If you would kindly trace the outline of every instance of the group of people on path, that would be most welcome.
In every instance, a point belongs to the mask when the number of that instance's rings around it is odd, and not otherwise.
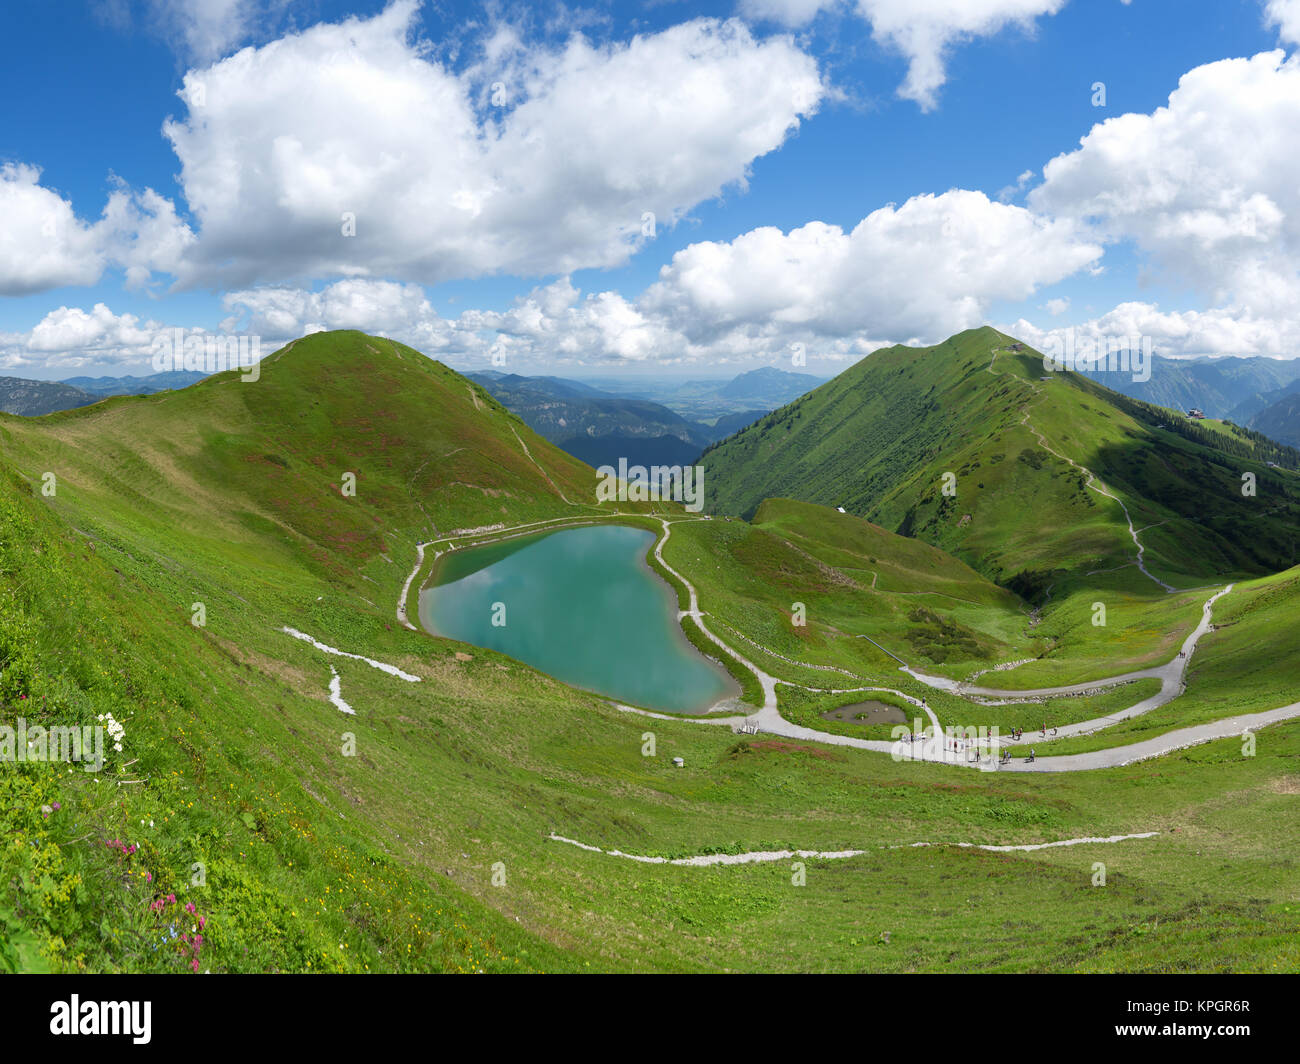
[[[966,752],[967,743],[960,738],[946,737],[944,744],[945,751],[956,753]],[[926,741],[927,737],[924,733],[917,735],[910,732],[903,737],[908,744]],[[999,763],[1008,764],[1013,757],[1009,748],[1001,748]],[[1012,741],[1018,742],[1023,738],[1024,728],[1016,727],[1011,730],[1010,737]],[[1030,747],[1027,763],[1036,762],[1036,749]],[[1041,736],[1046,738],[1049,730],[1047,723],[1043,722],[1040,729]],[[978,744],[972,742],[969,749],[978,757]],[[1058,734],[1058,728],[1054,726],[1050,729],[1052,735]]]
[[[1003,748],[1001,751],[1000,764],[1009,764],[1012,759],[1012,751],[1008,748]],[[1032,763],[1036,761],[1036,750],[1031,747],[1028,755],[1027,762]]]
[[[1012,728],[1011,737],[1014,741],[1019,741],[1023,738],[1024,732],[1023,728]],[[1049,730],[1048,726],[1045,721],[1040,728],[1040,733],[1043,738],[1047,738]],[[1056,735],[1059,729],[1054,725],[1050,730],[1052,735]]]

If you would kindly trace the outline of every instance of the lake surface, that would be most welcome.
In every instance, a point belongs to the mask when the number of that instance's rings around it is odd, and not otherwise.
[[[435,634],[501,652],[533,666],[569,684],[644,708],[681,713],[703,713],[719,700],[739,694],[739,685],[718,665],[704,657],[687,640],[678,623],[676,595],[643,559],[656,537],[647,530],[627,526],[603,525],[571,528],[453,552],[438,560],[434,585],[420,592],[419,609],[422,625]]]

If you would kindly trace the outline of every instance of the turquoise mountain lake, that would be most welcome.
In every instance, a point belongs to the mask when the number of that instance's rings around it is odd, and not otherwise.
[[[718,665],[704,657],[688,642],[677,620],[676,595],[644,562],[655,535],[630,526],[602,525],[566,529],[453,552],[439,559],[434,585],[422,591],[418,600],[421,623],[434,634],[505,653],[569,684],[645,708],[682,713],[702,713],[719,700],[739,693],[739,685]],[[493,625],[503,608],[505,625]]]

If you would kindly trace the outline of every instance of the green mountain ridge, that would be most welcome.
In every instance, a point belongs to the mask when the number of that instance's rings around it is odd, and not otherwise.
[[[1290,457],[1267,440],[1229,439],[1177,424],[1171,414],[1113,393],[1075,374],[1045,372],[1042,356],[991,328],[982,327],[925,350],[893,346],[870,355],[828,383],[704,453],[708,505],[737,516],[753,514],[764,498],[782,495],[842,508],[905,535],[917,536],[964,559],[998,582],[1034,597],[1058,576],[1131,562],[1133,546],[1124,504],[1136,527],[1152,526],[1147,563],[1170,583],[1185,585],[1233,575],[1259,575],[1295,564],[1300,481],[1266,463],[1270,457]],[[1242,495],[1243,473],[1256,477],[1257,495]],[[1094,473],[1114,499],[1090,486],[1085,469]]]

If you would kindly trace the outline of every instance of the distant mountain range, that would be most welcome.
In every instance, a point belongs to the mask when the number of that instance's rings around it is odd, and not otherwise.
[[[758,409],[767,412],[785,404],[825,382],[823,378],[763,366],[731,378],[685,380],[630,380],[614,378],[593,379],[591,383],[613,394],[657,402],[690,420],[711,423],[720,416],[752,412]]]
[[[0,412],[28,416],[37,416],[88,405],[111,396],[137,394],[151,394],[162,390],[183,388],[202,379],[207,375],[198,372],[174,371],[139,377],[76,377],[60,381],[41,381],[10,377],[0,377]]]
[[[1281,395],[1249,420],[1248,427],[1270,438],[1287,445],[1300,448],[1300,383],[1285,391]]]
[[[25,416],[37,416],[87,405],[98,401],[103,397],[61,382],[39,381],[10,377],[0,377],[0,412]]]
[[[1106,387],[1151,404],[1186,411],[1197,407],[1209,417],[1230,420],[1243,426],[1292,385],[1300,382],[1300,359],[1284,360],[1261,357],[1239,357],[1176,359],[1153,356],[1149,381],[1133,381],[1130,374],[1107,372],[1084,374]]]
[[[1124,373],[1091,373],[1085,374],[1106,387],[1145,402],[1182,411],[1200,409],[1209,418],[1222,419],[1259,432],[1278,442],[1300,447],[1300,403],[1295,399],[1300,390],[1300,358],[1287,360],[1258,357],[1237,357],[1174,359],[1153,356],[1150,379],[1140,383]]]
[[[569,453],[593,465],[616,464],[620,457],[634,464],[687,464],[694,461],[705,447],[749,425],[775,408],[821,383],[821,378],[764,367],[727,380],[668,383],[640,382],[632,385],[601,381],[600,385],[551,376],[532,377],[489,371],[467,374],[533,429]],[[627,388],[617,393],[609,388]]]
[[[672,435],[653,437],[631,437],[614,434],[595,437],[572,437],[558,444],[562,450],[596,468],[603,466],[617,467],[622,457],[631,465],[642,465],[648,467],[656,465],[692,465],[699,456],[701,449]]]
[[[630,437],[674,436],[701,449],[713,438],[708,431],[659,404],[649,401],[610,394],[580,383],[559,378],[475,373],[469,375],[509,409],[520,416],[536,431],[554,441],[580,436],[590,437],[620,434]]]
[[[776,406],[782,405],[824,383],[824,379],[807,374],[800,374],[769,367],[763,367],[738,375],[719,390],[719,397],[733,400],[758,401]]]
[[[751,424],[771,411],[765,407],[759,409],[749,409],[737,413],[721,415],[715,422],[712,427],[716,439],[722,439],[737,432]]]
[[[77,377],[64,379],[63,383],[101,397],[134,394],[150,394],[164,390],[184,388],[205,378],[206,374],[194,371],[168,371],[141,377],[132,376],[118,377]]]

